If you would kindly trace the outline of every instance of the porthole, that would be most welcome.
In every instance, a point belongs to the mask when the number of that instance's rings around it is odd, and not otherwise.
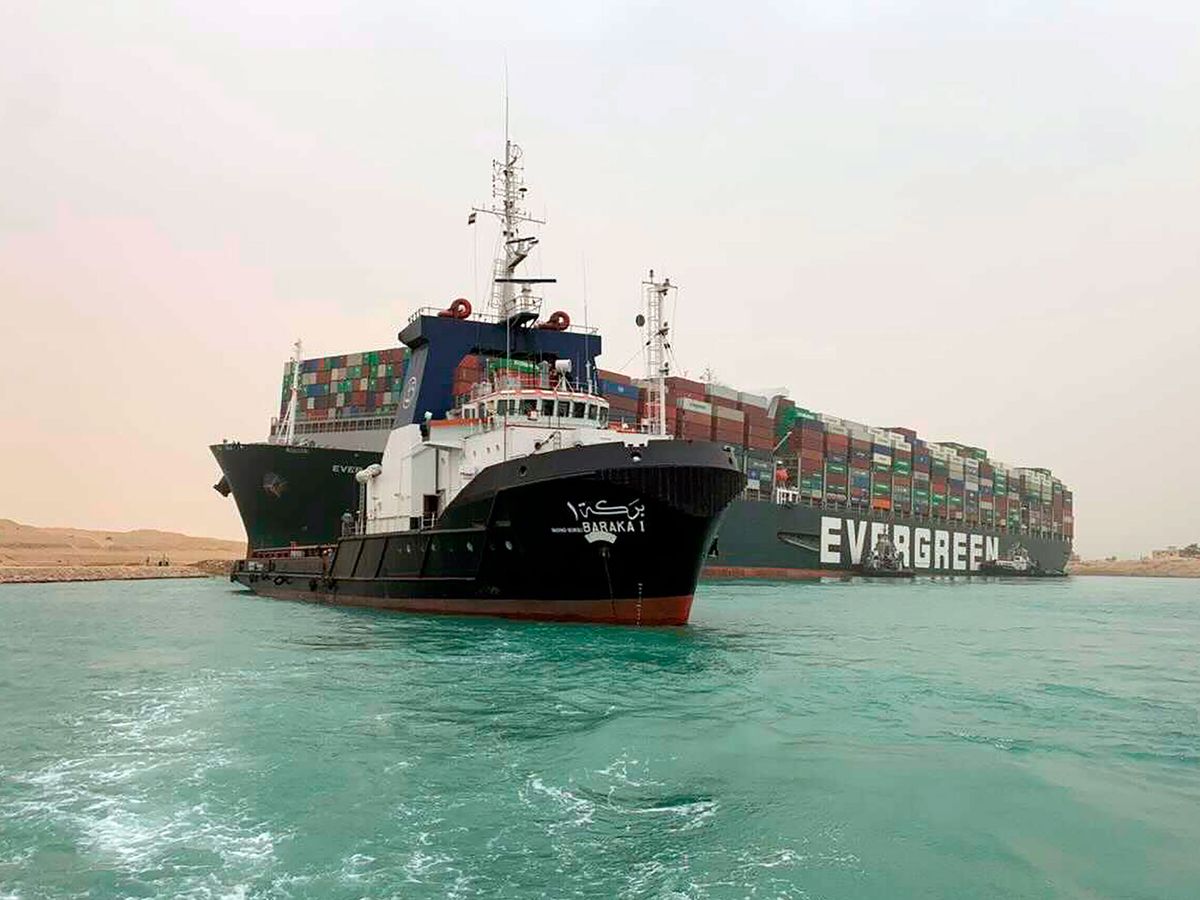
[[[518,474],[521,478],[527,475],[527,466],[521,465],[518,469]]]

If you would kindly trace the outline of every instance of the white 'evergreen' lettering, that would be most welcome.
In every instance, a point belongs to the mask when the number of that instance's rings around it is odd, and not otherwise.
[[[843,520],[837,517],[827,516],[821,516],[821,531],[820,560],[822,564],[840,564],[842,558],[841,547],[841,525]]]

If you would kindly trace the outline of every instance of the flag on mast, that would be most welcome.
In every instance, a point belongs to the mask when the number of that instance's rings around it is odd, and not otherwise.
[[[475,224],[476,218],[476,213],[473,211],[469,213],[467,225],[471,225]]]

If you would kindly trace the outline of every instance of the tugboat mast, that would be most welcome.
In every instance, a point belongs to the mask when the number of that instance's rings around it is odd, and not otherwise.
[[[668,278],[656,282],[654,272],[650,269],[648,279],[643,284],[646,312],[643,322],[646,334],[645,349],[645,375],[647,382],[646,414],[643,423],[650,435],[666,436],[666,389],[665,380],[670,371],[670,361],[669,324],[663,318],[663,306],[668,293],[676,288]]]
[[[471,211],[496,217],[502,225],[502,247],[493,263],[493,285],[490,304],[498,316],[512,325],[524,325],[535,321],[540,313],[542,298],[533,295],[531,285],[553,283],[557,279],[517,277],[516,270],[538,243],[538,237],[520,235],[521,224],[545,224],[544,220],[530,216],[524,205],[527,192],[523,177],[522,150],[509,136],[508,99],[506,95],[505,102],[505,148],[503,160],[493,160],[492,194],[493,202],[489,208],[473,207]]]

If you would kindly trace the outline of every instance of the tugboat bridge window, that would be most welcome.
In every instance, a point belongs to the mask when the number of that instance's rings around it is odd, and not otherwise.
[[[521,411],[522,415],[527,415],[536,412],[537,405],[537,401],[533,399],[526,399],[521,401]]]
[[[587,404],[587,418],[593,421],[597,419],[597,409],[596,405],[592,404]]]
[[[583,419],[585,416],[585,404],[577,401],[572,403],[572,417],[578,419]]]
[[[545,417],[553,417],[555,404],[553,400],[542,400],[542,406],[541,415]]]
[[[558,417],[563,418],[569,417],[570,413],[570,402],[565,400],[559,400],[557,403],[557,413]]]

